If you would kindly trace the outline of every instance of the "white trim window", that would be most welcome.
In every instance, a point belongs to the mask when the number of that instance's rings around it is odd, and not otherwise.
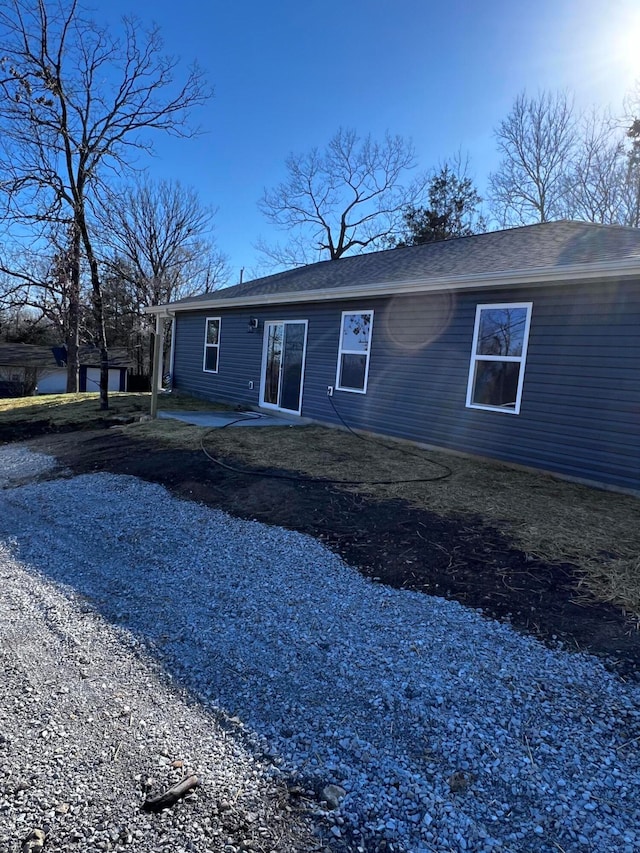
[[[342,312],[336,379],[336,390],[366,394],[368,378],[371,340],[373,326],[374,310],[368,310],[359,312],[349,311]]]
[[[466,402],[467,407],[518,414],[520,410],[532,307],[532,302],[520,303],[486,304],[477,306]]]
[[[210,373],[218,373],[220,333],[221,319],[219,318],[207,317],[205,324],[205,334],[203,364],[203,371]]]

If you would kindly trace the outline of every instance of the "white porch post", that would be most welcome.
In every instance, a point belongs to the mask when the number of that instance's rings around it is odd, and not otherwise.
[[[151,389],[152,390],[150,415],[154,420],[157,416],[157,407],[158,391],[162,386],[162,360],[164,344],[164,317],[157,313],[156,318],[156,323],[154,345],[154,360],[151,381]]]

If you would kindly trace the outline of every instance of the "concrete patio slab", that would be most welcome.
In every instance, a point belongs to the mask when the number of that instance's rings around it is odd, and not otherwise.
[[[257,412],[185,411],[171,411],[163,410],[158,412],[158,418],[176,419],[186,423],[209,428],[236,427],[299,426],[310,423],[308,419],[296,417],[292,418],[264,414]]]

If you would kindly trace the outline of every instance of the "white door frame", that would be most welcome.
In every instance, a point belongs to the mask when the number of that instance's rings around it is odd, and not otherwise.
[[[264,324],[260,387],[260,406],[287,413],[301,415],[304,382],[308,329],[308,320],[301,319],[299,320],[265,320]],[[275,404],[265,402],[266,374],[269,328],[273,325],[305,325],[301,370],[300,386],[297,410],[287,409]],[[280,365],[278,389],[278,400],[281,400],[283,359],[282,356]],[[282,355],[284,356],[284,333]]]

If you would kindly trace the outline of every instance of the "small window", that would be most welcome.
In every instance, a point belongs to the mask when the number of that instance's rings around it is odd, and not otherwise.
[[[219,348],[220,328],[220,318],[207,318],[206,320],[203,371],[213,373],[218,373]]]
[[[477,305],[466,405],[470,407],[518,414],[520,409],[532,303]]]
[[[349,391],[359,393],[366,393],[368,376],[371,337],[374,311],[360,312],[343,312],[341,325],[336,384],[337,390]]]

